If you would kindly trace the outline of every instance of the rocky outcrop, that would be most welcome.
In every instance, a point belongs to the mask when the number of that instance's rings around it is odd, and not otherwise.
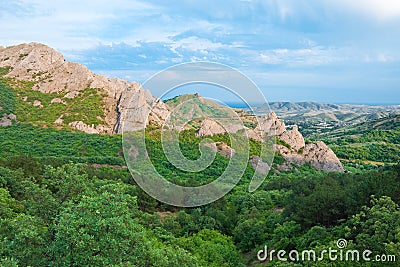
[[[62,54],[45,45],[37,43],[30,43],[10,47],[0,50],[0,67],[11,67],[10,72],[5,76],[13,79],[25,81],[31,81],[35,83],[33,90],[37,90],[45,93],[60,93],[64,94],[64,98],[74,98],[78,96],[80,91],[90,88],[100,88],[103,95],[104,107],[104,125],[99,125],[100,133],[120,133],[122,129],[121,125],[121,121],[130,120],[137,117],[141,122],[141,127],[145,127],[149,122],[159,123],[165,118],[167,109],[163,102],[154,97],[149,93],[144,91],[138,83],[125,81],[114,78],[107,78],[93,73],[85,66],[75,63],[65,61]],[[79,127],[76,129],[88,132],[94,131],[78,123],[74,123],[71,127]],[[136,107],[137,114],[132,112],[126,112],[123,110],[130,107]],[[138,100],[143,95],[145,99],[144,103],[128,102]],[[144,114],[149,113],[149,120],[145,120]]]
[[[344,172],[344,168],[335,154],[323,141],[318,141],[315,143],[306,144],[303,149],[298,151],[290,149],[285,146],[281,145],[275,145],[275,150],[284,157],[287,162],[301,166],[308,163],[313,167],[318,170],[327,171],[333,171]]]
[[[211,119],[205,118],[202,122],[199,129],[196,134],[200,137],[201,136],[212,136],[218,134],[222,134],[226,133],[226,132],[225,128],[216,121]]]
[[[315,143],[306,144],[303,136],[299,131],[297,126],[294,126],[291,130],[287,130],[283,122],[278,119],[275,113],[272,112],[260,118],[260,122],[255,129],[257,136],[263,136],[262,140],[267,136],[276,136],[276,138],[282,141],[285,145],[278,144],[274,145],[274,149],[285,158],[286,161],[300,166],[307,163],[319,170],[344,172],[344,168],[335,154],[324,142],[318,141]]]
[[[198,137],[203,136],[212,136],[218,134],[222,134],[229,133],[233,134],[236,133],[241,130],[248,130],[245,126],[239,123],[234,123],[238,121],[228,118],[220,118],[216,119],[206,118],[207,119],[203,119],[201,124],[196,134]]]
[[[252,129],[245,129],[244,133],[250,138],[261,142],[270,136],[276,136],[277,139],[283,141],[284,145],[277,143],[279,144],[274,145],[274,150],[281,154],[289,164],[284,168],[288,169],[291,163],[300,166],[308,163],[315,168],[319,170],[344,172],[344,168],[335,154],[326,144],[320,141],[316,142],[317,143],[305,144],[304,138],[296,126],[288,130],[283,122],[279,120],[274,112],[272,112],[260,118],[259,119],[259,123],[254,130]],[[232,133],[237,132],[241,128],[234,128],[224,127],[216,121],[211,119],[204,119],[197,133],[198,136],[211,136],[217,134],[222,134],[227,132]],[[255,155],[249,160],[255,170],[262,173],[263,172],[269,170],[269,166],[261,161]]]
[[[321,141],[317,141],[316,143],[311,143],[306,145],[303,152],[305,160],[311,164],[315,168],[319,170],[328,171],[335,171],[344,172],[344,168],[335,154],[325,143]]]
[[[298,130],[298,128],[299,127],[295,126],[291,129],[293,130],[288,130],[284,131],[280,136],[279,134],[279,139],[283,141],[296,151],[298,151],[303,148],[305,147],[305,141],[302,135]]]
[[[263,175],[267,175],[270,169],[270,167],[267,163],[263,161],[261,157],[254,155],[250,157],[250,163],[253,169],[257,172]]]
[[[1,116],[0,119],[0,127],[3,127],[12,126],[12,122],[15,121],[17,121],[17,117],[13,114],[12,113],[10,114],[3,114],[2,118]]]
[[[85,132],[91,134],[99,134],[105,132],[106,130],[104,125],[98,125],[96,126],[92,125],[88,125],[81,121],[74,121],[68,124],[69,126],[77,129],[77,130]],[[55,123],[59,123],[61,119],[60,118],[56,120]]]
[[[134,131],[143,129],[150,123],[158,125],[162,125],[162,124],[169,113],[168,109],[162,101],[153,97],[148,90],[142,90],[135,91],[129,89],[122,92],[118,102],[118,115],[114,130],[115,133],[121,133],[124,131]]]
[[[258,119],[258,124],[254,130],[259,136],[263,139],[268,136],[278,136],[285,132],[286,130],[285,124],[281,121],[278,118],[274,112],[271,112],[259,118]]]
[[[216,152],[225,157],[230,159],[231,158],[236,154],[236,150],[230,147],[230,146],[223,142],[215,142],[211,143],[205,143],[204,145],[211,148],[214,152]]]

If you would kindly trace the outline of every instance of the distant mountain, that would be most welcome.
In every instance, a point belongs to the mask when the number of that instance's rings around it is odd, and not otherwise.
[[[273,102],[269,104],[270,108],[276,112],[307,112],[311,111],[328,110],[339,110],[340,106],[339,105],[331,104],[326,104],[314,102]],[[263,108],[262,106],[261,109]]]
[[[266,106],[257,107],[253,109],[255,114],[260,115],[269,112],[270,110],[276,112],[276,114],[288,124],[297,124],[303,128],[310,128],[310,126],[316,126],[316,128],[325,127],[331,128],[333,127],[357,125],[359,124],[377,120],[384,120],[395,116],[400,115],[400,106],[375,106],[355,104],[329,104],[313,102],[273,102],[269,104],[270,109]]]
[[[316,115],[322,113],[330,113],[339,114],[356,113],[362,114],[369,113],[377,113],[381,112],[385,113],[390,112],[400,112],[400,105],[388,106],[376,106],[357,104],[330,104],[314,102],[272,102],[268,104],[270,109],[280,115],[299,114],[303,114]],[[255,113],[261,113],[265,112],[269,110],[267,106],[263,104],[263,106],[254,108]],[[339,117],[338,120],[342,120]]]

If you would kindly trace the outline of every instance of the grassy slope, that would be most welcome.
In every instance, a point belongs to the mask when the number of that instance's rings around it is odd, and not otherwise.
[[[78,96],[72,99],[64,98],[66,93],[43,93],[32,89],[35,83],[26,81],[17,81],[13,79],[2,77],[10,70],[7,68],[0,68],[0,93],[1,99],[8,99],[8,102],[13,102],[13,105],[7,105],[7,112],[16,114],[19,121],[45,127],[69,128],[68,123],[75,121],[82,121],[89,125],[97,125],[103,123],[104,113],[104,103],[102,100],[104,96],[99,89],[88,88],[80,92]],[[54,98],[58,98],[66,103],[50,103]],[[53,123],[61,117],[63,121],[60,125]],[[34,101],[40,101],[41,106],[34,106]],[[0,100],[0,106],[4,107],[4,100]]]

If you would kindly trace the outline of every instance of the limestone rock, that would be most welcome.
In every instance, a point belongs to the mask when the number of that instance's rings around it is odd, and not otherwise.
[[[12,126],[12,121],[16,121],[17,119],[15,115],[11,113],[12,114],[3,114],[3,117],[0,117],[0,127],[3,127]]]
[[[123,111],[126,106],[120,106],[121,99],[129,99],[140,91],[144,91],[138,83],[125,81],[114,78],[109,78],[92,73],[87,67],[79,64],[65,61],[62,54],[45,45],[37,43],[30,43],[10,47],[0,50],[0,67],[12,67],[10,71],[5,77],[26,81],[32,81],[36,84],[32,89],[47,93],[64,93],[64,98],[74,98],[79,96],[79,92],[88,88],[101,88],[101,93],[105,95],[103,99],[105,104],[104,113],[104,118],[105,126],[101,127],[103,132],[109,134],[121,132],[121,121],[128,120],[139,118],[142,122],[145,113],[149,112],[149,120],[159,124],[165,118],[168,113],[167,109],[163,102],[154,97],[148,92],[144,92],[145,98],[147,103],[136,109],[138,114]],[[133,101],[128,108],[137,105]],[[82,124],[72,124],[80,127]]]
[[[282,133],[278,138],[283,141],[287,143],[292,148],[297,151],[305,147],[305,141],[302,135],[298,130],[298,126],[294,126],[292,130],[287,130]]]
[[[286,128],[284,123],[278,119],[275,113],[271,112],[258,119],[258,124],[254,130],[263,139],[268,136],[275,136],[280,135],[286,131]]]
[[[51,104],[56,103],[60,103],[66,105],[67,103],[63,100],[59,98],[55,98],[51,100]]]
[[[93,125],[90,126],[81,121],[74,121],[68,124],[71,127],[75,128],[80,131],[82,131],[89,134],[99,134],[104,132],[104,128],[107,126],[101,125],[97,125],[96,127]]]
[[[261,157],[254,155],[250,157],[250,163],[254,170],[259,173],[265,175],[267,175],[270,169],[270,167],[267,163],[263,161]]]
[[[264,140],[261,137],[255,130],[251,129],[247,129],[244,133],[249,139],[252,139],[256,141],[262,142]]]
[[[62,115],[54,121],[54,124],[63,124],[63,119],[62,118],[63,116]]]
[[[325,143],[321,141],[317,141],[316,143],[307,144],[303,152],[305,160],[310,163],[313,167],[319,170],[328,171],[333,171],[344,172],[344,168],[335,154]]]
[[[234,155],[236,154],[236,150],[227,145],[226,143],[222,142],[214,142],[212,143],[205,143],[204,145],[211,148],[214,151],[225,157],[230,159]]]
[[[216,121],[211,119],[206,118],[206,119],[203,120],[197,133],[197,136],[212,136],[218,134],[222,134],[226,133],[226,132],[225,128]]]
[[[34,100],[33,106],[42,108],[43,106],[41,102],[42,101],[36,100]]]
[[[344,168],[335,154],[325,143],[321,141],[317,141],[316,143],[306,144],[302,153],[287,148],[287,147],[280,145],[275,145],[275,150],[284,157],[286,161],[301,166],[308,163],[313,167],[318,170],[327,171],[331,171],[344,172]]]

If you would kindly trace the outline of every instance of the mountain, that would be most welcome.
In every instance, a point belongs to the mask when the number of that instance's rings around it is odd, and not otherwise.
[[[278,114],[282,115],[297,114],[306,114],[313,115],[311,114],[331,113],[335,114],[352,113],[364,114],[368,113],[372,113],[399,112],[400,110],[400,105],[385,106],[383,105],[375,105],[349,104],[330,104],[314,102],[269,102],[269,108],[265,105],[258,107],[254,108],[256,113],[262,113],[269,110],[274,110]]]
[[[386,106],[377,106],[354,104],[329,104],[313,102],[271,102],[268,106],[264,105],[253,109],[255,114],[262,114],[270,110],[272,110],[277,113],[279,117],[285,120],[296,122],[344,122],[353,124],[392,116],[400,113],[400,105]]]
[[[0,64],[2,79],[5,83],[16,91],[19,103],[17,108],[21,114],[16,114],[21,121],[31,122],[46,127],[71,127],[89,133],[104,133],[109,134],[122,132],[120,121],[127,121],[133,128],[141,128],[146,121],[146,114],[153,106],[149,122],[159,123],[168,114],[167,109],[163,102],[153,96],[147,91],[141,88],[140,84],[102,76],[95,74],[82,65],[65,61],[62,54],[45,45],[37,43],[29,43],[0,49]],[[135,107],[137,115],[135,118],[126,118],[126,110],[131,107]]]
[[[274,112],[258,117],[240,109],[232,110],[197,94],[179,96],[164,102],[154,97],[138,83],[109,78],[95,74],[82,65],[66,61],[60,53],[49,47],[38,43],[29,43],[0,49],[0,111],[3,116],[0,120],[0,126],[10,126],[15,120],[40,126],[60,129],[67,128],[94,134],[110,134],[121,133],[123,129],[138,130],[143,129],[149,125],[158,126],[164,125],[184,130],[187,124],[196,130],[198,137],[227,133],[242,133],[259,142],[265,142],[267,137],[276,137],[278,141],[274,149],[284,157],[288,164],[302,165],[308,163],[320,170],[331,171],[345,171],[333,151],[322,142],[306,144],[302,135],[295,126],[290,131]],[[298,104],[282,104],[280,109],[297,110],[311,107],[315,109],[336,109],[336,105]],[[251,154],[253,167],[257,170],[266,168],[262,160]],[[227,144],[215,144],[225,156],[232,152]]]
[[[339,105],[331,104],[327,104],[312,102],[273,102],[269,104],[270,108],[276,112],[280,113],[281,112],[306,112],[313,111],[326,110],[324,111],[331,110],[339,110],[340,106]],[[259,109],[261,110],[264,108],[262,107]]]

